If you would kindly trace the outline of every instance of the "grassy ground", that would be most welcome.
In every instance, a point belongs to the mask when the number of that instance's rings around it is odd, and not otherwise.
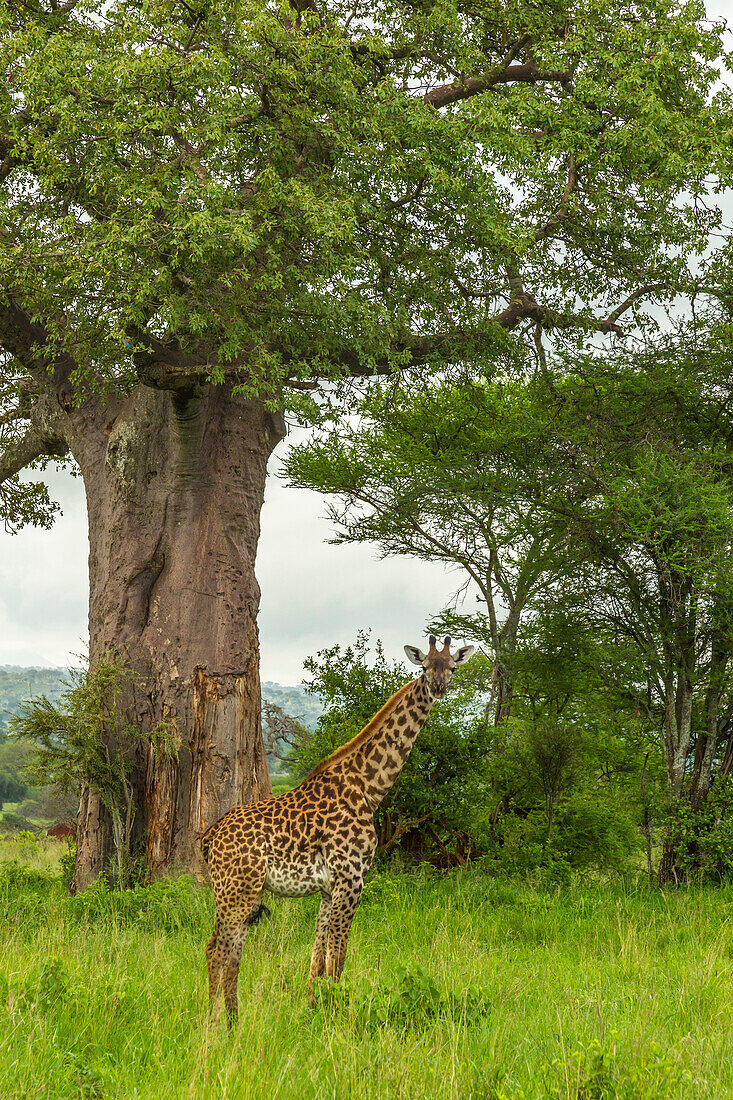
[[[556,892],[494,881],[476,869],[442,878],[427,874],[376,873],[368,884],[353,927],[344,986],[324,986],[315,1009],[307,1008],[305,986],[317,901],[272,901],[272,917],[251,932],[240,975],[240,1021],[235,1033],[207,1021],[204,949],[211,928],[211,893],[184,879],[114,895],[100,889],[70,899],[48,867],[57,848],[47,844],[13,862],[14,846],[4,842],[0,867],[0,910],[4,932],[0,949],[0,1096],[7,1100],[41,1097],[200,1098],[488,1098],[733,1097],[733,888],[660,893],[635,885],[575,886]]]

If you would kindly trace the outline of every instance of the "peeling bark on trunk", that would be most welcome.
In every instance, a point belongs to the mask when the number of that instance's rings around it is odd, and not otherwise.
[[[256,622],[260,595],[254,571],[267,461],[281,434],[275,418],[258,402],[235,396],[226,387],[200,386],[187,398],[140,386],[126,400],[99,402],[95,414],[87,407],[71,448],[84,476],[88,507],[90,548],[90,661],[109,650],[130,664],[139,680],[131,695],[128,717],[146,733],[164,718],[174,729],[179,745],[177,760],[149,744],[141,744],[131,763],[135,805],[134,839],[151,875],[173,867],[200,873],[202,868],[198,837],[233,804],[267,797],[271,791],[260,727],[259,648]],[[84,790],[79,811],[76,886],[84,889],[109,863],[111,844],[111,820],[92,790]]]

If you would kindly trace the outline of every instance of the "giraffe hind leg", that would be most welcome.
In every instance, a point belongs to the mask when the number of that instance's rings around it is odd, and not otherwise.
[[[207,957],[209,961],[209,986],[210,1004],[214,1002],[221,986],[225,991],[225,1001],[230,1022],[233,1023],[237,1019],[236,989],[241,953],[248,929],[271,915],[270,909],[261,903],[244,921],[244,927],[239,927],[236,931],[234,937],[235,944],[238,943],[236,965],[231,953],[227,959],[227,967],[237,966],[233,978],[234,985],[233,1010],[226,994],[227,984],[231,979],[230,971],[225,969],[224,964],[223,953],[215,943],[216,932],[206,950]],[[217,968],[212,986],[212,957]]]
[[[236,1022],[238,1013],[237,1000],[237,983],[242,950],[250,924],[255,923],[268,912],[261,902],[265,877],[265,867],[248,867],[246,874],[238,876],[238,881],[216,876],[216,869],[212,869],[212,877],[216,901],[216,912],[214,932],[206,950],[209,972],[210,1008],[213,1014],[219,993],[223,992],[225,1005],[230,1026]]]
[[[315,979],[321,977],[325,972],[326,946],[331,908],[331,894],[322,893],[311,959],[309,983],[310,987]]]
[[[240,901],[234,906],[230,906],[220,918],[220,932],[218,938],[218,945],[222,951],[219,975],[219,986],[223,992],[228,1021],[231,1027],[236,1023],[238,1016],[237,985],[242,951],[250,925],[258,922],[262,915],[260,902],[261,886],[256,895]]]
[[[233,1027],[238,1018],[238,1006],[237,985],[242,951],[249,927],[249,920],[245,917],[240,917],[239,922],[229,922],[226,932],[226,954],[222,969],[222,985],[224,996],[224,1000],[229,1026]]]

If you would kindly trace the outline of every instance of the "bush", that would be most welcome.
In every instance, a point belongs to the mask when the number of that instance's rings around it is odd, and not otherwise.
[[[488,847],[500,871],[528,875],[538,871],[564,882],[572,872],[594,870],[621,872],[641,843],[637,825],[639,793],[629,785],[637,782],[623,765],[609,770],[606,763],[609,749],[600,730],[586,731],[572,714],[551,718],[545,715],[511,719],[503,752],[492,757],[489,773],[495,811]]]
[[[130,753],[144,740],[158,753],[176,756],[177,744],[171,724],[164,720],[151,730],[143,731],[128,721],[130,696],[135,684],[135,675],[122,663],[107,652],[84,672],[75,672],[55,703],[44,696],[24,702],[9,722],[9,736],[32,746],[25,761],[25,770],[39,785],[52,787],[58,797],[75,797],[85,784],[97,794],[111,818],[114,853],[114,872],[120,886],[134,881],[138,866],[132,848],[135,808],[130,770]]]
[[[23,831],[27,831],[35,835],[33,832],[35,828],[34,823],[21,814],[5,811],[0,820],[0,828],[3,832],[10,833],[17,833]]]
[[[198,934],[210,918],[211,901],[209,892],[202,890],[188,875],[174,879],[161,880],[146,886],[140,885],[123,890],[111,887],[103,876],[85,891],[68,898],[65,909],[78,923],[91,924],[108,922],[117,926],[130,926],[173,932],[190,931]]]
[[[714,786],[707,801],[695,809],[687,799],[679,798],[669,804],[664,825],[664,833],[674,849],[676,864],[686,878],[693,876],[718,883],[733,880],[733,781],[728,777]]]
[[[628,805],[622,805],[615,792],[597,784],[593,787],[584,787],[576,791],[557,809],[557,844],[573,869],[583,871],[593,868],[621,872],[626,867],[629,857],[640,848],[640,839]]]
[[[458,993],[451,991],[442,994],[429,972],[421,964],[417,963],[410,967],[397,966],[386,985],[353,990],[346,979],[337,985],[319,984],[315,994],[320,1000],[320,1007],[331,1014],[344,1013],[359,1030],[366,1032],[391,1026],[406,1030],[421,1031],[439,1020],[471,1025],[476,1024],[491,1011],[491,1001],[485,991],[469,987]]]

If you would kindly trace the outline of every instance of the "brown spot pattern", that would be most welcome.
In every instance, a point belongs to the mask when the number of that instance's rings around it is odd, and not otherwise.
[[[300,786],[277,798],[245,806],[235,806],[205,832],[203,843],[204,856],[208,862],[216,906],[214,930],[206,950],[211,1008],[222,992],[230,1024],[237,1019],[237,983],[242,949],[250,924],[259,917],[263,891],[283,896],[302,896],[319,892],[321,900],[310,964],[310,982],[324,975],[338,980],[343,970],[350,928],[377,844],[373,813],[394,783],[428,715],[436,695],[429,665],[424,664],[425,672],[396,693],[357,736],[322,762]]]

